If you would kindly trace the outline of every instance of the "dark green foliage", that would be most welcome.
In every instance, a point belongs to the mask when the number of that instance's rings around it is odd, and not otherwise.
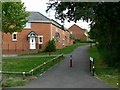
[[[45,51],[49,52],[53,52],[56,51],[56,43],[54,39],[53,40],[49,40],[49,41],[46,47]]]
[[[56,15],[58,19],[63,20],[64,20],[66,17],[68,21],[75,21],[75,22],[81,19],[87,21],[91,21],[91,25],[90,23],[91,29],[89,33],[90,38],[95,40],[95,41],[99,43],[98,46],[99,51],[102,52],[101,55],[106,63],[110,66],[114,66],[118,68],[120,63],[120,57],[119,53],[120,47],[120,39],[119,41],[120,33],[120,2],[93,2],[95,3],[87,2],[60,2],[62,3],[51,4],[52,7],[52,4],[58,14]],[[48,9],[51,8],[50,6]]]
[[[75,43],[80,43],[81,41],[81,39],[75,39],[75,41],[74,39]]]
[[[9,31],[9,33],[18,32],[22,31],[23,27],[24,24],[28,21],[27,18],[29,15],[29,13],[25,11],[25,8],[23,3],[19,2],[2,2],[2,29],[4,33],[8,33]]]
[[[70,34],[70,39],[74,39],[74,38],[72,34]]]

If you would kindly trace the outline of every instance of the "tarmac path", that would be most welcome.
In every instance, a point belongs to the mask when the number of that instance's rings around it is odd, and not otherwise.
[[[104,82],[105,81],[100,80],[94,76],[92,76],[89,70],[89,57],[88,52],[89,46],[87,45],[85,46],[81,46],[74,50],[72,53],[65,55],[65,60],[64,60],[58,64],[38,78],[32,81],[25,86],[21,88],[112,88],[112,87]],[[73,66],[71,69],[69,66],[69,58],[71,54],[73,57]]]

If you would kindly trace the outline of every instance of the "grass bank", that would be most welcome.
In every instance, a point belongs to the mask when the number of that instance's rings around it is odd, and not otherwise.
[[[7,58],[3,59],[3,69],[2,69],[3,71],[16,72],[28,72],[32,69],[54,58],[56,57],[54,56],[51,56],[49,57],[32,58]],[[46,64],[34,71],[33,74],[23,76],[23,74],[3,74],[3,78],[2,85],[4,87],[13,87],[22,86],[34,79],[36,78],[45,71],[46,71],[54,65],[58,63],[65,58],[63,57],[59,58],[56,58],[54,61],[53,63],[53,61],[48,63],[49,64]]]
[[[70,46],[65,47],[63,49],[58,49],[55,52],[51,52],[51,54],[68,54],[68,53],[71,53],[72,51],[78,47],[83,45],[87,45],[88,43],[77,43]],[[44,51],[39,51],[36,55],[48,55],[49,53]],[[35,54],[34,55],[35,55]]]
[[[118,75],[118,70],[112,67],[108,67],[104,62],[100,56],[98,51],[96,47],[94,45],[93,47],[89,49],[89,56],[92,56],[94,58],[95,68],[95,72],[98,77],[102,80],[111,85],[114,87],[118,87],[117,82],[118,84],[118,77],[119,73]]]

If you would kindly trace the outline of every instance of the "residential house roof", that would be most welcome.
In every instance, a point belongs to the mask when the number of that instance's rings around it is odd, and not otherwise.
[[[50,19],[45,16],[39,12],[32,11],[31,10],[30,15],[28,18],[28,22],[38,22],[51,23],[58,27],[63,29],[64,30],[69,31],[64,27],[62,27],[64,26],[60,24],[56,21],[52,19]]]
[[[42,14],[38,12],[30,12],[30,16],[28,17],[29,21],[27,22],[51,22],[51,19],[48,18]]]
[[[68,28],[71,29],[73,27],[77,27],[82,30],[86,31],[86,30],[82,28],[75,24],[74,24],[70,27]]]

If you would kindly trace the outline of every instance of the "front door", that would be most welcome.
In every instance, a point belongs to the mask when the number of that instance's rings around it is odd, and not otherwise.
[[[30,49],[36,49],[36,46],[35,37],[30,37]]]

